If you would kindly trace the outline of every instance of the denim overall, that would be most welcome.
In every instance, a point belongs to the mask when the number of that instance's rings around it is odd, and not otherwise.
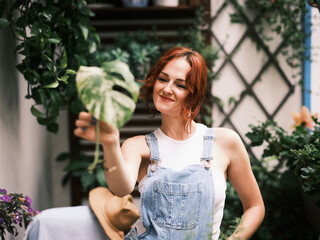
[[[212,159],[212,149],[214,137],[214,128],[207,128],[204,140],[203,154],[198,164],[188,166],[181,171],[178,171],[160,166],[159,150],[156,136],[152,133],[146,135],[146,140],[150,150],[150,157],[151,163],[148,168],[147,177],[141,195],[141,207],[140,211],[143,225],[147,230],[138,236],[136,228],[131,229],[124,239],[126,240],[141,239],[149,240],[159,239],[172,240],[201,239],[205,240],[211,238],[214,209],[214,187],[210,162]]]

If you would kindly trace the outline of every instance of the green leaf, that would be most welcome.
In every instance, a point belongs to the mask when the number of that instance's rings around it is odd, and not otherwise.
[[[44,118],[45,116],[45,114],[40,111],[33,106],[32,105],[31,110],[32,115],[33,115],[38,118]]]
[[[67,67],[67,63],[68,57],[67,59],[67,54],[66,50],[64,50],[61,63],[60,68],[64,69],[65,68]]]
[[[7,19],[3,18],[0,18],[0,30],[4,28],[5,28],[10,25],[10,23]]]
[[[88,187],[93,184],[94,184],[95,180],[95,177],[93,173],[90,173],[86,171],[82,173],[81,176],[81,180],[82,186],[87,187]]]
[[[71,75],[75,75],[76,73],[77,72],[71,69],[68,69],[66,72],[66,74]]]
[[[129,91],[135,101],[137,101],[139,94],[140,85],[134,80],[134,77],[130,70],[128,65],[125,63],[118,60],[114,60],[116,61],[111,61],[102,63],[102,68],[104,69],[105,73],[107,73],[110,78],[115,84],[125,88],[128,92]],[[125,82],[125,85],[121,84],[120,84],[119,80],[123,80],[119,78],[119,74],[122,77]],[[114,75],[112,76],[109,75]]]
[[[62,102],[61,96],[60,96],[59,92],[55,91],[57,90],[52,90],[50,91],[49,92],[50,98],[55,105],[59,106]]]
[[[89,32],[88,27],[81,24],[79,24],[81,31],[85,40],[87,40]]]
[[[55,81],[55,82],[48,84],[42,87],[45,88],[57,88],[59,85],[59,81]]]
[[[36,91],[38,91],[42,105],[45,107],[46,107],[46,97],[45,90],[40,88]]]
[[[66,160],[70,158],[70,153],[68,152],[62,152],[64,153],[60,153],[56,158],[56,161],[62,161]]]
[[[90,113],[96,118],[110,124],[115,127],[120,128],[130,119],[135,108],[135,100],[137,99],[139,91],[139,85],[135,82],[132,74],[129,69],[128,65],[117,60],[116,61],[106,62],[102,64],[103,68],[81,66],[78,71],[76,78],[77,87],[80,98]],[[133,97],[133,99],[129,97],[125,94],[119,91],[114,90],[114,86],[119,86],[127,90]]]
[[[80,161],[73,161],[69,163],[64,169],[64,171],[73,171],[81,169],[86,169],[88,165],[88,162]]]
[[[97,46],[96,42],[92,41],[90,41],[89,47],[89,51],[91,55],[93,53],[97,50]]]
[[[61,38],[56,38],[58,37],[54,38],[49,38],[46,40],[50,43],[57,44],[61,42]]]
[[[59,129],[59,125],[58,124],[54,122],[55,123],[51,123],[47,125],[47,129],[48,131],[56,134],[57,133]]]
[[[100,186],[106,187],[107,185],[107,184],[104,171],[103,168],[99,167],[97,167],[96,172],[96,176],[98,183],[99,181]]]

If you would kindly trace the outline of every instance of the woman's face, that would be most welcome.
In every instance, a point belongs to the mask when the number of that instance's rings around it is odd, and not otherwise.
[[[163,114],[173,116],[177,116],[181,117],[180,113],[181,111],[182,105],[190,91],[186,87],[186,76],[191,68],[188,62],[183,58],[177,58],[179,59],[174,59],[167,63],[160,73],[155,82],[153,90],[153,99],[156,109]]]

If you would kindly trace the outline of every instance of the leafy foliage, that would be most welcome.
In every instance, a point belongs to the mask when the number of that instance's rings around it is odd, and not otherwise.
[[[73,112],[77,113],[83,108],[77,96],[75,84],[75,73],[80,65],[90,66],[96,62],[97,52],[97,48],[100,42],[98,35],[90,23],[90,18],[93,14],[87,7],[85,1],[79,0],[53,1],[55,0],[42,1],[18,0],[9,5],[9,1],[4,1],[1,27],[8,26],[8,22],[18,42],[16,50],[23,58],[17,67],[28,83],[28,86],[26,98],[33,99],[35,104],[31,107],[31,112],[37,119],[40,124],[45,125],[50,132],[58,132],[58,125],[56,121],[60,110],[70,107]]]
[[[300,126],[298,126],[290,133],[286,131],[275,122],[270,120],[254,125],[250,125],[251,131],[245,135],[251,140],[251,146],[264,146],[264,151],[262,156],[262,160],[252,159],[252,167],[263,196],[266,207],[266,213],[265,220],[252,239],[268,239],[272,238],[281,239],[316,239],[317,233],[312,228],[306,219],[301,190],[301,186],[305,193],[314,196],[320,196],[319,179],[320,174],[319,169],[320,164],[319,151],[319,141],[320,123],[314,118],[315,127],[311,130],[305,127],[304,123]]]

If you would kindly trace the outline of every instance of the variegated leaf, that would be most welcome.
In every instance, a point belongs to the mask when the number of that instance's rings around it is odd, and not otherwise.
[[[135,101],[137,100],[140,86],[136,83],[132,74],[127,64],[117,60],[115,61],[106,62],[102,64],[102,68],[96,67],[89,67],[81,66],[77,73],[76,79],[78,92],[81,100],[91,114],[96,118],[110,124],[115,127],[120,128],[130,119],[135,108]],[[131,94],[132,98],[121,92],[113,89],[117,86],[124,89]]]

